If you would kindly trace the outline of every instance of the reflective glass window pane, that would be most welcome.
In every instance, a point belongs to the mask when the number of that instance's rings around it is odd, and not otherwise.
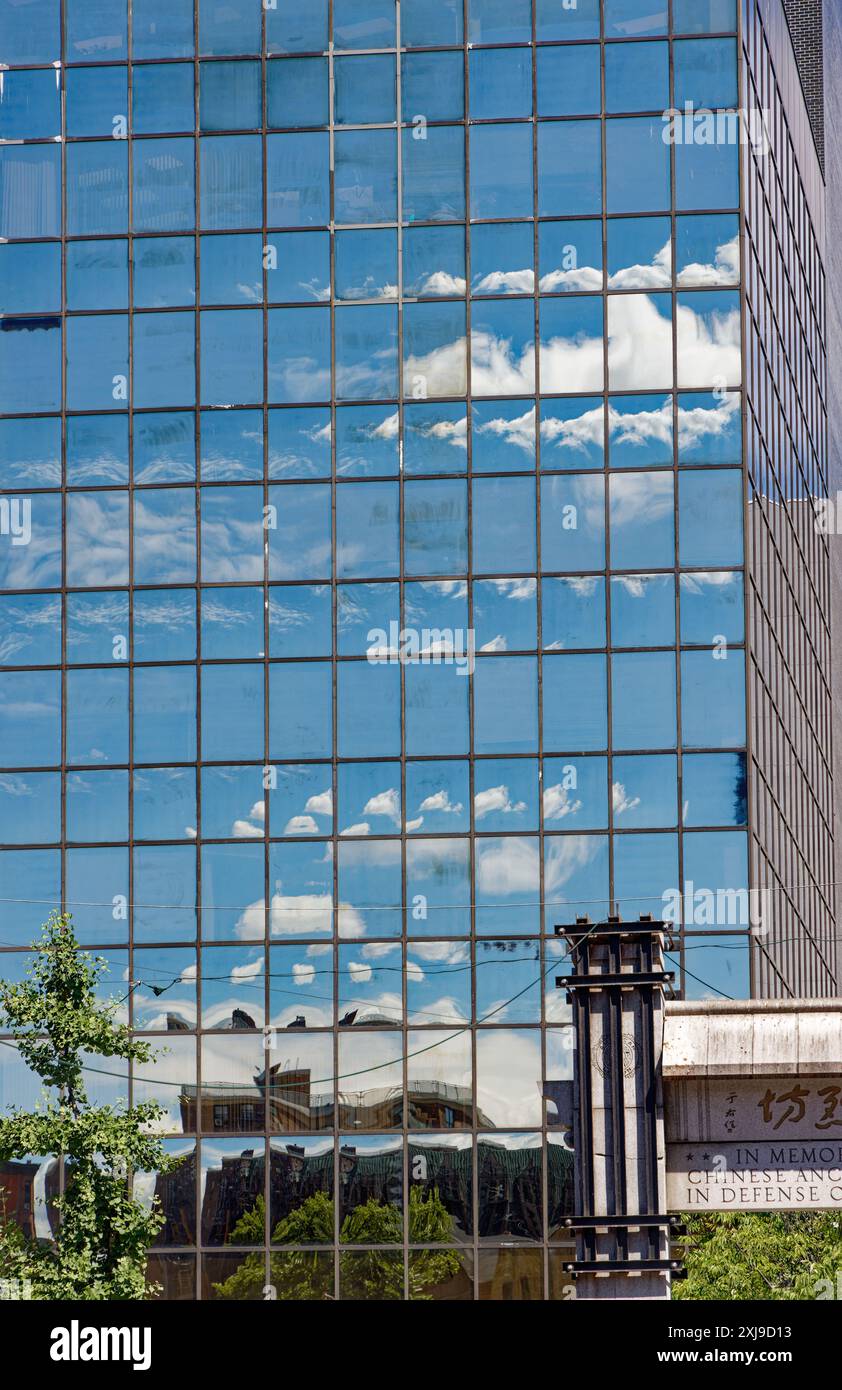
[[[256,226],[260,224],[263,216],[262,144],[260,137],[252,135],[205,136],[199,140],[201,227],[207,230]]]
[[[345,49],[393,47],[395,43],[396,21],[393,0],[334,0],[333,31],[334,43],[337,48]]]
[[[682,33],[727,32],[736,29],[736,0],[674,0],[674,13],[673,20],[675,32]]]
[[[68,417],[66,440],[66,476],[68,485],[128,484],[128,417],[124,415],[88,416]]]
[[[504,44],[529,42],[531,38],[531,0],[516,0],[512,3],[506,3],[502,0],[470,0],[469,13],[468,42],[474,44]]]
[[[134,594],[133,609],[133,644],[135,659],[141,661],[194,660],[196,651],[196,598],[192,591],[171,589],[165,592],[137,590]]]
[[[330,297],[330,242],[327,234],[319,232],[283,233],[274,236],[271,244],[275,254],[268,262],[267,294],[270,301],[281,302],[322,302]]]
[[[685,826],[725,825],[744,825],[748,820],[746,756],[741,753],[717,754],[686,754],[683,760],[682,783],[683,806],[682,817]]]
[[[199,51],[204,54],[254,53],[259,52],[261,43],[261,15],[259,9],[247,0],[204,0],[199,7]]]
[[[666,34],[668,22],[668,9],[664,0],[605,0],[605,37],[610,38],[632,38],[650,34]]]
[[[700,141],[691,123],[693,118],[679,118],[676,122],[674,135],[675,153],[675,203],[679,210],[708,209],[714,207],[737,207],[739,202],[739,133],[737,124],[739,117],[734,113],[724,118],[731,125],[726,127],[726,139],[710,140],[709,132],[705,132],[705,143]],[[722,116],[700,116],[694,118],[703,121],[722,121]]]
[[[505,216],[529,217],[533,214],[532,160],[532,134],[530,125],[509,124],[472,126],[470,134],[471,213],[473,218],[489,218]]]
[[[476,1042],[477,1090],[477,1122],[484,1126],[503,1127],[509,1125],[523,1127],[541,1122],[540,1074],[541,1039],[539,1030],[498,1028],[478,1031]]]
[[[5,314],[45,312],[58,312],[61,304],[61,247],[54,243],[21,243],[0,245],[0,313]]]
[[[263,317],[259,310],[242,310],[234,314],[227,311],[204,311],[200,316],[201,402],[206,405],[229,406],[259,400],[263,394]]]
[[[600,34],[599,0],[577,0],[576,9],[566,9],[558,4],[556,0],[535,0],[537,37],[539,41],[568,40],[598,38]]]
[[[0,137],[4,140],[49,138],[61,135],[61,90],[59,73],[51,71],[12,72],[4,71],[3,89],[0,93]],[[76,131],[72,134],[102,134],[101,129]],[[125,78],[125,69],[113,69],[116,74]],[[68,89],[68,126],[71,118],[69,95]],[[125,102],[120,109],[125,112]]]
[[[261,479],[263,474],[263,415],[255,410],[203,411],[201,418],[201,476],[203,481]]]
[[[416,140],[410,131],[402,132],[403,178],[403,217],[408,222],[452,222],[464,219],[466,202],[465,173],[465,130],[459,126],[430,127],[425,140]]]
[[[534,659],[525,657],[495,657],[485,657],[478,662],[474,678],[475,751],[480,754],[536,751],[538,742],[537,729],[537,664]]]
[[[714,290],[709,292],[692,292],[679,295],[677,300],[678,384],[687,387],[738,387],[742,380],[739,291]]]
[[[466,658],[463,651],[452,664],[439,666],[411,664],[406,668],[406,751],[413,756],[429,755],[442,756],[450,754],[463,755],[468,751],[469,740],[468,721],[468,682],[463,678],[471,657]]]
[[[680,563],[684,565],[713,566],[740,565],[743,558],[743,475],[735,470],[701,470],[684,470],[679,473],[679,547]]]
[[[602,226],[598,221],[578,221],[571,222],[555,221],[539,223],[540,292],[544,294],[582,290],[601,290],[603,283],[603,269]]]
[[[734,214],[681,216],[676,220],[676,272],[677,284],[694,286],[731,285],[738,282],[740,274],[740,249],[738,219]]]
[[[267,122],[269,127],[324,126],[329,122],[328,62],[322,58],[295,58],[270,63],[267,68],[266,90]]]
[[[597,215],[602,211],[602,141],[601,124],[597,121],[566,121],[562,122],[541,122],[538,127],[538,212],[540,216]]]
[[[423,47],[431,45],[460,44],[463,37],[463,7],[459,0],[406,0],[402,6],[401,25],[401,41],[408,47]]]
[[[47,64],[61,59],[61,35],[60,0],[22,0],[22,4],[14,0],[4,0],[0,6],[4,35],[4,61],[9,64]]]
[[[725,654],[727,659],[715,659],[712,652],[684,652],[681,658],[682,702],[682,736],[684,746],[706,748],[739,748],[745,741],[745,657],[740,650]]]
[[[356,406],[340,407],[336,414],[336,470],[338,475],[349,477],[371,475],[397,475],[399,471],[398,413],[395,406]]]
[[[561,475],[545,477],[541,480],[541,530],[542,564],[544,570],[562,572],[602,569],[605,563],[605,483],[602,477],[578,474],[567,477]]]
[[[125,763],[128,759],[128,672],[124,669],[69,670],[66,681],[67,719],[67,758],[69,762],[82,764]],[[43,761],[43,752],[37,761]]]
[[[530,49],[474,49],[469,52],[470,116],[474,120],[517,118],[530,116],[532,112],[532,65]]]
[[[206,235],[200,238],[201,296],[203,304],[231,304],[260,302],[263,297],[263,255],[262,242],[259,235]]]
[[[15,145],[0,148],[0,235],[6,238],[60,236],[61,210],[60,191],[61,151],[57,144]],[[110,158],[102,159],[102,147],[98,144],[67,147],[67,233],[72,234],[93,230],[105,232],[126,230],[126,147],[115,143],[108,150]],[[86,196],[85,173],[92,164],[100,166],[113,191],[112,198],[100,186],[96,200]],[[22,183],[33,191],[27,198],[20,198],[12,191]]]
[[[473,486],[473,567],[480,573],[503,573],[513,570],[535,570],[535,489],[533,480],[524,478],[475,479]]]
[[[391,307],[375,305],[344,306],[337,310],[335,317],[335,368],[337,397],[348,399],[371,398],[388,399],[397,396],[397,344],[398,332],[397,311]]]
[[[269,411],[269,478],[300,477],[324,477],[330,474],[330,444],[331,436],[330,413],[327,409],[287,409]]]
[[[193,131],[195,123],[194,68],[192,64],[170,63],[162,64],[138,65],[132,69],[132,127],[134,133],[146,135]]]
[[[743,577],[741,573],[724,571],[684,573],[680,577],[681,641],[686,643],[711,645],[719,639],[738,643],[743,641],[745,628],[744,613]]]
[[[396,66],[393,56],[367,55],[358,57],[337,58],[334,63],[334,121],[340,125],[352,125],[393,123],[396,118]]]
[[[144,59],[162,57],[190,57],[193,52],[193,7],[190,0],[132,0],[132,54],[134,59]]]
[[[395,231],[346,231],[335,235],[336,297],[347,300],[366,299],[397,299],[397,235]]]
[[[741,464],[742,460],[742,422],[739,393],[717,391],[712,393],[680,393],[678,400],[678,462]]]
[[[236,666],[205,666],[202,671],[203,718],[202,723],[202,758],[208,759],[243,758],[261,759],[264,749],[263,716],[264,712],[263,669],[255,665],[244,664]]]
[[[672,575],[638,575],[611,578],[611,633],[613,647],[650,646],[665,646],[675,642],[675,585]]]
[[[200,128],[203,132],[252,128],[262,124],[262,103],[260,85],[260,65],[256,62],[202,62],[199,70]]]
[[[688,103],[693,107],[715,108],[736,107],[738,100],[737,53],[736,41],[731,39],[692,39],[677,41],[673,46],[675,87],[674,96],[675,106],[683,110]]]
[[[596,296],[578,296],[574,298],[543,299],[540,304],[541,354],[541,388],[543,392],[564,391],[582,392],[602,389],[604,384],[603,340],[603,301]]]
[[[612,810],[615,829],[641,829],[676,826],[678,815],[677,760],[674,754],[645,756],[633,755],[614,757],[612,761]]]
[[[467,388],[466,314],[463,304],[422,304],[406,305],[404,312],[403,390],[405,395],[414,399],[425,399],[430,396],[463,395]]]
[[[570,756],[545,758],[543,766],[543,817],[546,828],[550,830],[606,829],[608,821],[608,798],[607,759],[599,757]]]
[[[114,389],[125,391],[128,380],[128,318],[122,315],[94,315],[68,319],[66,327],[67,377],[67,404],[70,409],[89,410],[106,409],[114,405]]]
[[[669,106],[669,45],[665,43],[606,44],[606,112],[626,112],[664,109]]]
[[[195,179],[193,142],[186,139],[155,139],[133,142],[133,225],[135,231],[163,231],[191,229],[195,224]],[[204,209],[211,203],[215,193],[216,171],[205,156],[203,145],[202,200]]]
[[[464,56],[462,52],[405,53],[401,60],[401,82],[402,120],[412,125],[418,138],[426,135],[426,122],[432,120],[461,120],[464,115]],[[402,10],[402,42],[407,42],[403,32],[405,20]]]
[[[268,223],[273,226],[290,227],[328,224],[329,215],[329,138],[326,133],[313,132],[308,133],[267,136],[266,142],[267,160],[266,193]]]
[[[578,45],[572,48],[563,45],[536,49],[537,110],[538,116],[569,116],[599,114],[601,101],[600,50],[597,45]],[[510,114],[531,114],[518,111]]]
[[[332,697],[331,670],[328,663],[283,663],[270,666],[270,756],[283,758],[294,757],[316,758],[330,756],[332,749]]]
[[[472,270],[472,291],[474,295],[509,293],[514,294],[531,294],[534,288],[533,260],[534,256],[534,228],[528,223],[496,223],[473,227],[471,238]]]
[[[612,659],[612,686],[613,698],[612,721],[614,747],[626,749],[664,748],[676,743],[676,685],[675,658],[672,652],[618,653]]]
[[[337,567],[340,577],[391,576],[399,573],[398,489],[396,484],[364,482],[345,485],[337,489],[336,505],[337,519]]]
[[[663,140],[664,129],[661,118],[613,118],[606,123],[607,207],[609,212],[642,212],[668,209],[670,202],[670,152],[668,143]]]
[[[127,69],[123,67],[92,68],[68,68],[65,77],[66,125],[67,135],[74,137],[107,135],[124,139],[128,123],[128,90]],[[30,138],[42,132],[29,130],[25,132]],[[42,110],[45,116],[50,110],[46,102]],[[44,134],[60,133],[46,130]]]
[[[615,894],[623,916],[636,919],[642,913],[664,912],[664,895],[674,890],[678,880],[678,847],[676,835],[651,832],[618,836],[615,842]]]
[[[133,682],[134,746],[134,760],[140,763],[186,762],[196,759],[196,674],[194,668],[153,666],[135,669]]]
[[[109,593],[97,592],[89,594],[68,594],[66,601],[66,649],[68,662],[75,664],[126,660],[128,651],[127,635],[129,627],[128,593]]]
[[[268,366],[269,398],[273,403],[326,400],[330,394],[330,313],[321,309],[270,309],[268,316]]]
[[[127,58],[127,9],[126,0],[66,0],[65,17],[67,59],[72,62],[88,58],[115,60]]]
[[[269,596],[270,653],[273,657],[330,656],[332,647],[332,609],[330,588],[326,585],[286,585],[273,588]]]
[[[196,839],[196,776],[192,769],[176,768],[136,769],[133,778],[133,838],[139,840]]]
[[[608,223],[608,253],[609,289],[644,289],[669,286],[671,281],[672,256],[670,223],[667,217],[610,219]]]
[[[362,223],[395,221],[397,213],[397,149],[395,133],[387,130],[339,131],[335,137],[334,205],[336,221],[340,223]]]
[[[536,610],[537,580],[530,578],[517,579],[500,579],[476,581],[473,586],[473,619],[476,645],[479,651],[534,650],[537,644],[537,615]]]
[[[615,468],[649,466],[670,466],[673,461],[673,404],[670,396],[661,400],[651,395],[634,396],[613,396],[609,403],[610,465]]]
[[[3,595],[0,599],[0,665],[59,665],[61,660],[61,603],[59,595]]]
[[[561,650],[604,647],[606,642],[606,615],[605,582],[601,577],[589,576],[573,579],[544,579],[542,586],[542,645],[545,650]]]
[[[609,481],[612,566],[616,568],[643,568],[649,565],[672,566],[674,562],[674,488],[672,475],[665,473],[628,473],[611,476]]]
[[[543,661],[543,722],[544,748],[550,751],[561,751],[572,748],[588,751],[603,749],[607,743],[607,715],[606,711],[607,687],[606,664],[604,655],[572,655],[545,657]]]

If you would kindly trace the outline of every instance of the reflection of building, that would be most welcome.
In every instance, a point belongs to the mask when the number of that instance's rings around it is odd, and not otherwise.
[[[55,1228],[57,1215],[50,1202],[59,1192],[59,1167],[57,1158],[44,1160],[28,1160],[0,1162],[0,1225],[4,1222],[14,1223],[29,1237],[35,1239],[48,1239]]]
[[[488,1135],[480,1140],[477,1151],[479,1238],[539,1240],[542,1227],[542,1151],[540,1147],[515,1147]],[[237,1227],[242,1218],[254,1213],[265,1193],[263,1153],[246,1147],[240,1154],[223,1155],[219,1165],[207,1168],[201,1199],[201,1238],[204,1245],[252,1244],[260,1235]],[[408,1143],[408,1169],[411,1189],[427,1197],[434,1193],[451,1218],[453,1239],[469,1240],[474,1226],[473,1205],[474,1177],[472,1148],[444,1144],[422,1145]],[[334,1154],[332,1146],[317,1154],[308,1154],[303,1146],[292,1141],[270,1147],[269,1208],[272,1231],[313,1196],[334,1191]],[[402,1152],[386,1138],[379,1152],[356,1147],[353,1140],[344,1142],[339,1150],[340,1218],[369,1202],[401,1207],[404,1177]],[[163,1247],[193,1244],[196,1176],[195,1150],[171,1174],[158,1178],[156,1192],[167,1220],[155,1244]],[[555,1144],[547,1148],[547,1198],[551,1231],[557,1229],[560,1219],[572,1209],[572,1153]]]
[[[358,1092],[340,1092],[337,1106],[331,1096],[310,1092],[310,1071],[305,1068],[282,1071],[278,1065],[269,1070],[268,1115],[270,1132],[319,1132],[338,1125],[338,1129],[375,1130],[400,1128],[403,1122],[403,1091],[396,1087],[369,1088]],[[207,1084],[200,1089],[189,1085],[181,1090],[180,1107],[183,1132],[196,1133],[198,1117],[202,1133],[252,1133],[266,1126],[267,1100],[264,1073],[254,1077],[253,1089]],[[424,1080],[408,1084],[409,1127],[421,1129],[463,1129],[472,1127],[472,1098],[469,1088]],[[480,1110],[477,1121],[480,1127],[491,1126],[487,1117]]]

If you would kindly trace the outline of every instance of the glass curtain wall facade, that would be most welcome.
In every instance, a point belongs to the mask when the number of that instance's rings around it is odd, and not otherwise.
[[[756,938],[754,993],[760,997],[834,995],[839,991],[834,906],[834,824],[831,691],[830,552],[837,524],[822,499],[828,498],[825,201],[823,179],[782,10],[767,0],[748,0],[742,26],[745,102],[749,110],[763,112],[764,141],[747,148],[744,162],[746,407],[749,561],[750,697],[752,710],[751,825],[752,883],[769,890],[766,929]],[[801,73],[806,90],[812,92],[821,73]]]
[[[663,912],[686,884],[676,979],[688,997],[749,994],[748,813],[741,300],[738,9],[728,0],[292,0],[46,0],[0,0],[0,970],[13,978],[50,907],[65,905],[84,946],[103,954],[131,1025],[169,1050],[130,1078],[93,1063],[91,1095],[158,1098],[180,1166],[173,1177],[135,1176],[167,1211],[153,1267],[169,1298],[561,1298],[571,1167],[553,1096],[572,1068],[558,922]],[[61,1177],[35,1157],[12,1175],[20,1219],[47,1233],[44,1196]],[[0,1103],[34,1099],[8,1038],[0,1045]]]

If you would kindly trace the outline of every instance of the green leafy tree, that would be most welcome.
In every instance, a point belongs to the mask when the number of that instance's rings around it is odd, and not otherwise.
[[[54,913],[33,948],[38,953],[22,984],[0,980],[0,1004],[23,1061],[41,1078],[45,1088],[42,1102],[31,1113],[14,1106],[0,1117],[0,1164],[32,1156],[56,1156],[64,1166],[65,1189],[53,1202],[59,1221],[52,1242],[37,1241],[10,1223],[0,1224],[0,1264],[6,1277],[28,1283],[33,1298],[43,1300],[143,1300],[159,1290],[146,1279],[147,1248],[165,1220],[156,1201],[151,1210],[132,1196],[128,1175],[134,1170],[168,1172],[179,1162],[168,1155],[153,1129],[165,1111],[157,1103],[97,1105],[88,1100],[83,1077],[83,1054],[145,1063],[155,1060],[150,1044],[132,1040],[126,1026],[115,1021],[119,1002],[98,1003],[94,991],[107,963],[80,951],[69,916]]]
[[[344,1298],[351,1300],[399,1300],[403,1298],[403,1255],[380,1250],[344,1251],[340,1254],[340,1279]],[[271,1284],[279,1300],[305,1300],[333,1298],[333,1263],[323,1252],[293,1248],[270,1254]],[[292,1247],[305,1244],[334,1244],[334,1203],[323,1191],[306,1199],[298,1208],[276,1224],[272,1234],[273,1243]],[[341,1245],[400,1245],[402,1238],[402,1214],[399,1208],[371,1198],[346,1215],[339,1232]],[[452,1220],[435,1189],[425,1196],[419,1188],[410,1190],[409,1213],[409,1243],[446,1242],[452,1238]],[[461,1267],[457,1252],[449,1250],[418,1251],[410,1255],[409,1294],[412,1299],[430,1299],[428,1289],[453,1277]],[[260,1299],[264,1283],[263,1252],[255,1251],[245,1256],[237,1271],[214,1287],[215,1296],[224,1300]],[[263,1240],[265,1208],[262,1196],[236,1223],[229,1238],[229,1244],[257,1243]]]
[[[687,1233],[687,1278],[673,1284],[673,1297],[678,1300],[777,1301],[805,1301],[836,1296],[837,1272],[842,1271],[842,1218],[836,1213],[709,1213],[684,1217]]]

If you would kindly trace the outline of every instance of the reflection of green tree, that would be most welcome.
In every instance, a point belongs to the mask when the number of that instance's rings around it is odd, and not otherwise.
[[[343,1298],[351,1300],[403,1299],[403,1260],[399,1252],[371,1251],[345,1251],[340,1254],[340,1277]],[[322,1251],[290,1249],[270,1255],[270,1282],[279,1300],[309,1300],[333,1297],[333,1260]],[[349,1213],[342,1222],[339,1239],[342,1245],[400,1245],[403,1237],[401,1209],[372,1198]],[[334,1205],[327,1193],[316,1193],[276,1225],[272,1234],[273,1243],[289,1246],[318,1243],[331,1246],[334,1238]],[[443,1243],[452,1240],[453,1221],[435,1188],[426,1195],[419,1189],[411,1189],[409,1207],[409,1243]],[[410,1255],[409,1296],[413,1299],[430,1299],[429,1289],[455,1276],[460,1267],[459,1255],[453,1250],[424,1250]],[[256,1250],[246,1256],[234,1274],[213,1286],[215,1297],[227,1300],[260,1299],[264,1285],[264,1261],[262,1252]],[[265,1200],[260,1196],[251,1210],[242,1216],[231,1231],[228,1244],[259,1243],[264,1239]]]

